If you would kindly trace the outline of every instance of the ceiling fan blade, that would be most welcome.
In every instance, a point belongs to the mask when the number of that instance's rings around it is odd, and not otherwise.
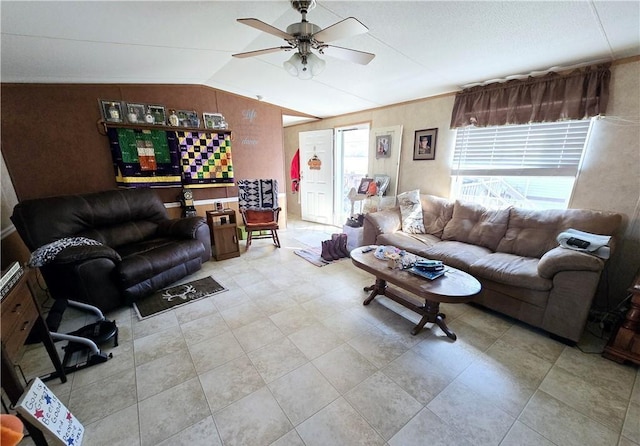
[[[247,58],[280,51],[284,50],[285,51],[293,49],[293,47],[283,46],[281,47],[276,47],[258,50],[240,53],[233,54],[232,57],[243,58]]]
[[[260,20],[253,18],[241,18],[236,21],[252,27],[259,30],[287,40],[295,39],[293,38],[295,37],[287,33]]]
[[[318,41],[324,43],[368,32],[368,28],[354,17],[349,17],[328,27],[314,34],[313,38]]]
[[[326,55],[362,65],[366,65],[370,62],[375,58],[375,54],[351,49],[334,46],[326,45],[322,47],[322,54],[326,54]]]

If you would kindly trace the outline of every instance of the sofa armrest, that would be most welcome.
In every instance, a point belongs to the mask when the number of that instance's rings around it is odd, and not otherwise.
[[[170,236],[182,238],[195,239],[199,228],[206,225],[204,217],[188,217],[184,218],[172,219],[161,222],[158,227],[158,235],[163,236]]]
[[[384,233],[392,233],[401,230],[402,226],[401,216],[399,207],[389,209],[371,213],[365,214],[363,226],[363,245],[375,244],[377,236]]]
[[[558,246],[545,253],[541,258],[538,264],[538,272],[541,277],[548,279],[552,279],[555,274],[562,271],[587,271],[600,272],[604,267],[604,260],[593,255],[565,248]]]

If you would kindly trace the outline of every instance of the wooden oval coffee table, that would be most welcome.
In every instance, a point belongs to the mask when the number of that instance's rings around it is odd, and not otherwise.
[[[445,320],[445,314],[439,312],[439,303],[463,303],[471,301],[481,290],[481,285],[478,280],[469,274],[455,268],[448,266],[444,275],[434,280],[430,280],[414,275],[407,271],[389,268],[387,262],[374,257],[374,251],[363,253],[361,248],[357,248],[351,251],[351,258],[354,265],[374,275],[376,279],[375,284],[363,289],[371,292],[362,305],[367,305],[378,295],[385,296],[422,316],[421,321],[410,331],[414,335],[418,334],[426,323],[436,323],[449,338],[455,341],[457,337],[447,326]],[[388,287],[387,283],[391,283],[407,293]]]

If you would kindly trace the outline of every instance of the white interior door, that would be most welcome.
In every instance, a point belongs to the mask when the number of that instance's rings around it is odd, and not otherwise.
[[[333,129],[322,130],[299,133],[300,162],[302,175],[300,184],[301,216],[303,220],[326,224],[333,224],[333,186],[334,182]],[[309,160],[315,160],[317,168],[319,160],[319,169],[309,165]]]

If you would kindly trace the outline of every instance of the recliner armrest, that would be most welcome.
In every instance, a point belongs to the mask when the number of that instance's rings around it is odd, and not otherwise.
[[[83,246],[70,246],[60,251],[50,263],[55,264],[68,264],[92,259],[103,258],[109,259],[115,262],[121,262],[121,256],[113,249],[105,245],[85,245]]]
[[[562,271],[589,271],[600,272],[604,267],[604,260],[593,255],[565,248],[558,246],[545,253],[541,258],[538,264],[538,272],[541,277],[548,279],[552,279],[555,274]]]
[[[204,217],[196,217],[190,217],[167,220],[160,223],[158,227],[158,235],[163,236],[171,236],[183,238],[194,239],[196,238],[197,229],[206,224]]]

